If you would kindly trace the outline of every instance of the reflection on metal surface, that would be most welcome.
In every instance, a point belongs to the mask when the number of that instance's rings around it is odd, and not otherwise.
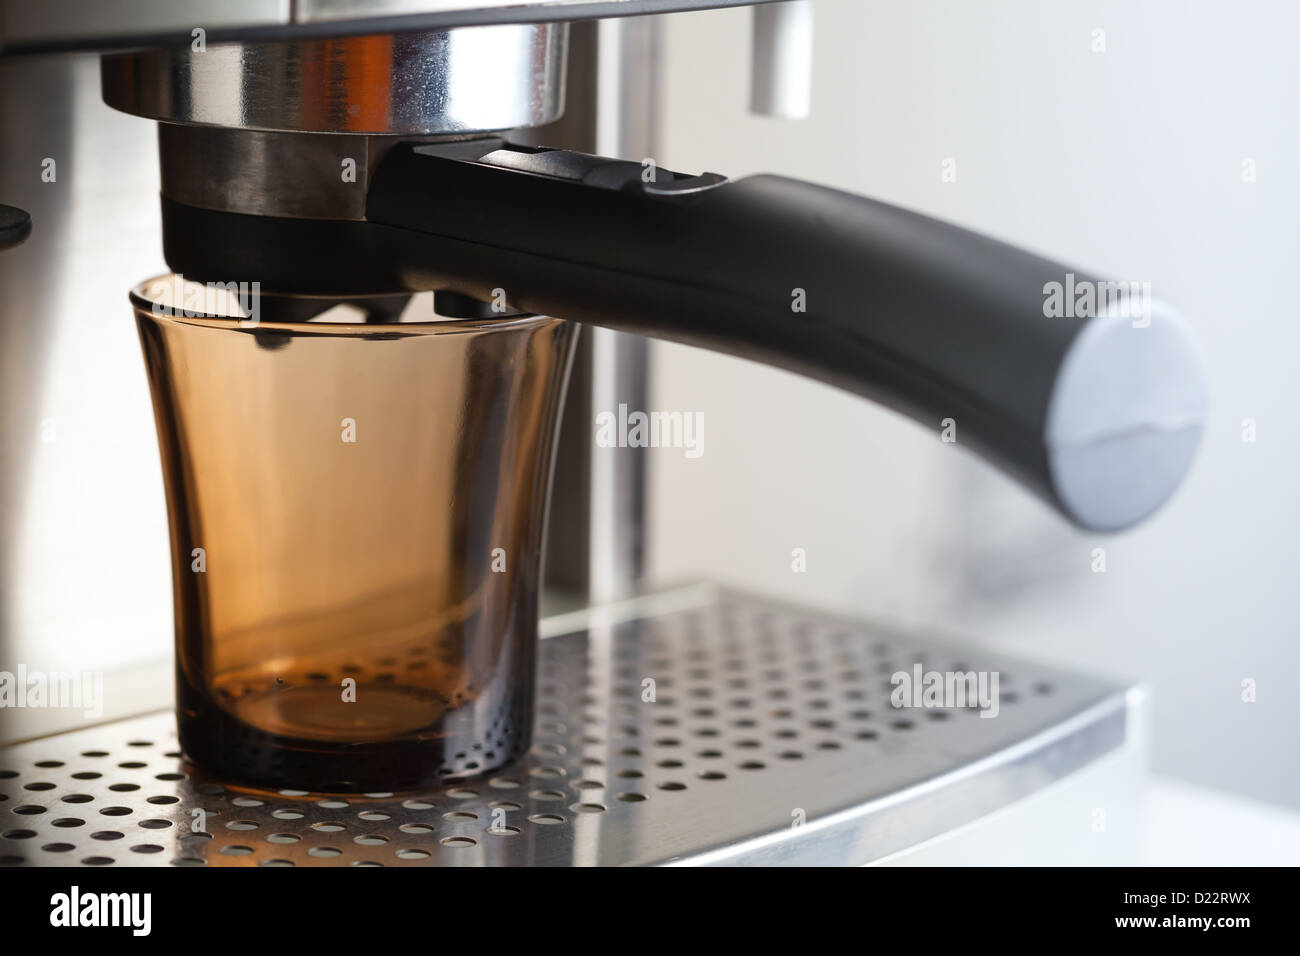
[[[162,195],[169,199],[203,209],[259,215],[324,219],[364,220],[367,187],[381,157],[404,137],[349,134],[303,134],[159,123],[158,132]],[[354,165],[355,182],[344,184],[339,172],[349,160]]]
[[[590,439],[590,523],[587,546],[590,557],[589,594],[594,603],[607,603],[635,593],[644,574],[648,456],[645,448],[600,448]],[[655,155],[657,103],[663,30],[657,17],[605,21],[599,24],[599,48],[596,153],[636,160]],[[599,328],[590,329],[592,413],[616,412],[620,405],[648,411],[649,393],[648,371],[650,346],[646,337]]]
[[[193,28],[204,27],[209,42],[234,39],[277,39],[306,36],[333,36],[443,28],[481,24],[568,21],[769,3],[774,0],[297,0],[226,0],[218,5],[209,0],[134,0],[129,4],[110,4],[97,0],[0,0],[0,53],[63,49],[103,49],[151,44],[189,44]]]
[[[214,44],[197,51],[186,45],[104,55],[102,73],[104,102],[128,113],[166,122],[282,131],[417,135],[498,130],[549,122],[561,114],[568,24],[482,26],[450,30],[339,38],[306,38],[289,41]]]
[[[811,87],[813,67],[813,0],[786,0],[786,2],[757,6],[752,10],[751,109],[754,114],[784,119],[805,119],[811,109]]]
[[[361,16],[407,16],[433,12],[445,12],[470,10],[484,14],[507,7],[520,20],[539,14],[563,13],[567,17],[575,19],[605,15],[625,16],[652,12],[726,6],[749,0],[297,0],[293,18],[301,24],[355,19]]]
[[[487,777],[464,778],[429,793],[344,796],[237,789],[205,776],[177,754],[171,715],[161,714],[39,740],[0,751],[0,865],[537,865],[715,863],[857,864],[874,860],[967,823],[1091,762],[1124,742],[1127,709],[1123,688],[1014,660],[917,640],[879,628],[724,593],[716,603],[669,610],[602,624],[543,641],[537,736],[527,759]],[[918,663],[938,670],[996,669],[1002,677],[999,717],[983,720],[976,710],[895,710],[889,705],[889,675]],[[204,827],[192,830],[195,808],[205,810]],[[654,681],[654,701],[646,700],[647,678]]]

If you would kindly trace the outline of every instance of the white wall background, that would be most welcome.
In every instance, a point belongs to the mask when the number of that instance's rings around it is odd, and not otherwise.
[[[1155,692],[1155,768],[1203,784],[1299,807],[1300,676],[1300,451],[1300,316],[1292,288],[1300,257],[1300,7],[1291,0],[1042,3],[1035,0],[818,0],[812,117],[797,124],[748,116],[749,16],[743,9],[667,17],[661,164],[688,171],[775,172],[816,180],[947,218],[1110,277],[1140,280],[1184,309],[1201,336],[1210,366],[1213,413],[1196,468],[1172,504],[1139,530],[1109,538],[1077,533],[984,464],[930,431],[846,394],[756,365],[677,346],[656,346],[652,407],[704,412],[706,453],[693,461],[668,448],[652,452],[651,573],[662,581],[707,577],[782,596],[893,619],[1083,669],[1148,680]],[[794,547],[808,549],[808,572],[790,571]],[[1090,571],[1092,548],[1107,549],[1107,573]],[[1258,702],[1242,703],[1241,681],[1257,680]],[[1241,421],[1257,421],[1257,442],[1241,441]],[[957,182],[940,181],[945,158],[956,160]],[[1092,52],[1095,28],[1105,30],[1105,53]],[[1253,160],[1257,181],[1243,182],[1244,160]]]

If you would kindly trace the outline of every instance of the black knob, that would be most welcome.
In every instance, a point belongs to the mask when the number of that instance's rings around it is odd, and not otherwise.
[[[0,204],[0,251],[20,244],[27,239],[31,232],[31,216],[25,211],[18,208]]]

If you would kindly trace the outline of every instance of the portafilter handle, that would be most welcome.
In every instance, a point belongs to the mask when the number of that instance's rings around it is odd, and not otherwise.
[[[792,370],[872,398],[983,454],[1080,527],[1119,530],[1148,516],[1174,492],[1194,458],[1208,407],[1201,356],[1183,320],[1144,283],[1105,281],[974,232],[867,198],[783,177],[762,174],[734,182],[716,174],[682,175],[652,165],[489,140],[441,144],[402,143],[389,151],[370,181],[363,221],[310,220],[211,212],[164,199],[168,263],[191,276],[260,278],[267,291],[348,295],[431,289],[716,350]]]

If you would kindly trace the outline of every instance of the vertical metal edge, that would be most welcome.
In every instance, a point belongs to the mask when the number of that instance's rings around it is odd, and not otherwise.
[[[659,20],[652,16],[600,22],[599,98],[597,108],[597,152],[638,161],[651,156],[657,140],[658,77],[662,32]],[[593,448],[591,476],[590,579],[589,597],[595,602],[615,601],[635,593],[645,572],[646,450],[642,448]],[[620,404],[630,410],[647,410],[649,344],[644,338],[597,328],[592,336],[592,412],[610,412],[618,416]]]
[[[575,348],[564,412],[558,436],[549,504],[548,533],[543,546],[544,614],[565,611],[587,604],[591,563],[589,554],[591,514],[592,329],[583,329]],[[519,142],[595,152],[597,125],[598,38],[595,22],[577,22],[570,27],[566,83],[566,107],[561,119],[542,127],[517,131],[512,137]]]

